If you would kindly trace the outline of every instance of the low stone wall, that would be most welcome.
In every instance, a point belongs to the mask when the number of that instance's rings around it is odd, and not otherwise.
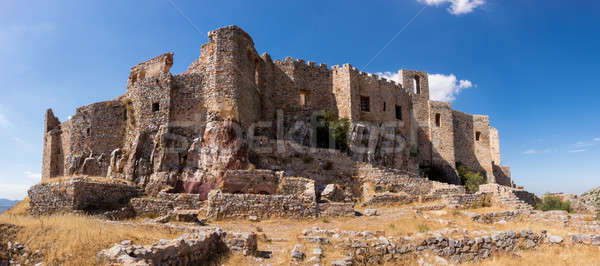
[[[571,241],[575,244],[582,244],[587,245],[600,246],[600,235],[582,234],[572,234],[574,235],[570,235],[571,239]]]
[[[229,218],[255,216],[262,218],[277,217],[300,218],[313,218],[318,217],[318,210],[316,200],[296,195],[269,195],[247,194],[228,194],[218,190],[213,190],[209,195],[207,205],[207,216],[218,219]]]
[[[137,216],[146,216],[153,217],[162,216],[171,213],[174,209],[173,202],[168,200],[161,199],[155,198],[134,198],[130,200],[130,205],[134,211]]]
[[[286,177],[282,178],[277,190],[277,194],[288,195],[301,195],[306,193],[307,189],[310,190],[311,186],[314,192],[315,182],[312,180],[307,178],[297,177]]]
[[[176,210],[200,210],[206,203],[200,199],[201,195],[195,194],[176,193],[176,194],[162,192],[156,197],[150,197],[134,198],[130,200],[130,205],[137,216],[148,216],[152,217],[161,216],[171,213]]]
[[[446,195],[442,197],[442,201],[443,201],[451,208],[477,208],[487,206],[491,206],[491,195],[488,193],[477,193],[473,194],[456,194]]]
[[[82,177],[61,181],[46,183],[42,183],[34,186],[29,189],[28,194],[30,201],[30,212],[35,215],[46,214],[51,214],[56,212],[82,210],[83,211],[93,211],[111,210],[119,208],[127,204],[130,199],[142,193],[136,186],[115,182],[102,182]]]
[[[397,193],[386,192],[382,193],[378,193],[373,195],[366,200],[362,205],[365,206],[383,205],[390,204],[408,204],[419,201],[419,197],[410,196],[405,193]]]
[[[167,200],[173,202],[173,209],[199,209],[203,206],[205,201],[202,200],[202,196],[198,194],[176,193],[172,193],[160,192],[157,197],[161,199]]]
[[[400,258],[404,255],[419,253],[427,251],[448,259],[453,263],[476,262],[489,257],[495,254],[511,252],[516,250],[531,249],[539,246],[547,241],[548,236],[545,232],[535,233],[529,230],[523,230],[516,232],[511,230],[506,232],[499,232],[491,235],[478,237],[471,237],[465,236],[460,239],[449,238],[444,236],[430,237],[420,241],[416,241],[408,239],[400,240],[393,240],[381,237],[373,241],[353,243],[346,245],[345,249],[352,253],[353,262],[359,265],[371,265],[392,263]]]
[[[467,213],[473,221],[480,223],[489,224],[495,223],[503,220],[505,221],[514,220],[518,218],[524,212],[521,210],[513,210],[515,211],[493,212],[483,214],[475,213]]]
[[[348,217],[355,216],[354,203],[318,203],[319,217]]]
[[[258,194],[268,194],[270,195],[275,194],[281,177],[282,177],[283,172],[277,172],[269,170],[227,170],[221,179],[219,187],[223,192],[228,193]]]
[[[569,213],[565,211],[553,210],[555,211],[530,211],[527,216],[526,219],[531,222],[535,222],[551,226],[557,226],[565,228],[570,228],[574,229],[579,232],[600,233],[600,221],[596,220],[589,220],[589,216],[583,214],[579,214]]]
[[[133,245],[128,240],[114,246],[112,248],[100,251],[97,255],[98,264],[105,265],[210,265],[217,262],[218,259],[229,251],[240,252],[247,255],[255,252],[257,245],[255,234],[250,234],[238,235],[234,234],[230,235],[219,231],[214,232],[200,232],[189,234],[185,234],[180,238],[172,240],[162,240],[152,245],[142,246]]]

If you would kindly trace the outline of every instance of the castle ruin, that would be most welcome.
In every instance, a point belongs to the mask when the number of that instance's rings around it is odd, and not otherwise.
[[[217,188],[230,193],[276,194],[278,180],[283,177],[301,177],[315,181],[318,194],[329,184],[335,184],[350,194],[357,193],[351,177],[361,175],[364,164],[404,173],[413,177],[429,176],[449,184],[460,184],[455,165],[460,164],[485,175],[487,182],[513,187],[509,167],[501,165],[499,135],[486,115],[473,115],[454,110],[449,103],[429,100],[428,73],[402,69],[399,74],[399,83],[359,71],[349,64],[333,66],[289,58],[274,61],[267,53],[259,55],[250,36],[237,26],[228,26],[208,33],[210,41],[202,46],[200,58],[193,62],[183,74],[170,74],[174,53],[166,53],[132,67],[127,84],[127,93],[112,100],[80,107],[68,121],[60,122],[49,109],[45,116],[42,179],[50,179],[64,176],[83,175],[125,179],[134,182],[151,195],[170,187],[172,192],[198,194],[205,200],[210,191]],[[334,145],[318,148],[319,138],[313,122],[327,111],[350,121],[347,142],[349,150],[337,151]]]

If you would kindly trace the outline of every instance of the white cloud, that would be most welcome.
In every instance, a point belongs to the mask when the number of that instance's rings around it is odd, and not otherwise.
[[[588,151],[584,149],[580,149],[578,150],[573,150],[567,151],[570,153],[578,153]]]
[[[376,75],[378,75],[386,79],[391,80],[392,80],[398,83],[399,81],[399,72],[391,72],[387,71],[385,72],[377,72]]]
[[[471,81],[467,80],[457,80],[456,76],[453,74],[446,75],[442,74],[429,74],[429,85],[430,99],[432,100],[448,102],[454,101],[456,97],[463,89],[470,88],[474,86]],[[389,80],[392,80],[399,83],[399,72],[388,72],[381,72],[375,73],[378,75]]]
[[[535,154],[538,152],[534,149],[530,149],[525,151],[522,153],[528,155]]]
[[[41,173],[34,173],[30,171],[25,171],[24,173],[27,178],[37,180],[41,179]]]
[[[441,74],[429,74],[429,80],[430,98],[433,100],[448,102],[454,101],[456,96],[464,89],[473,87],[472,81],[466,80],[458,80],[454,74],[447,75]]]
[[[592,140],[599,142],[600,142],[600,137],[599,138],[595,138]]]
[[[424,3],[429,6],[438,6],[446,3],[450,3],[450,7],[447,8],[448,12],[454,15],[460,15],[470,13],[477,7],[481,6],[485,4],[485,0],[416,0],[419,2]]]

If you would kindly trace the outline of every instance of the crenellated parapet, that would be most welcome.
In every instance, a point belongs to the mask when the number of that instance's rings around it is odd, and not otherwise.
[[[255,175],[245,169],[254,165],[268,165],[254,161],[257,157],[248,136],[278,139],[306,146],[323,142],[324,135],[310,124],[316,115],[331,112],[350,121],[348,140],[349,146],[364,148],[364,152],[352,151],[336,154],[361,163],[379,164],[422,175],[435,167],[443,167],[447,183],[458,183],[456,164],[461,163],[486,174],[489,182],[510,183],[510,168],[500,165],[500,148],[498,131],[490,126],[489,117],[472,115],[453,110],[450,104],[430,100],[428,73],[403,68],[392,81],[376,74],[364,72],[348,63],[330,67],[326,64],[288,57],[282,60],[273,60],[268,53],[258,54],[250,35],[237,26],[227,26],[208,33],[209,42],[202,45],[200,56],[182,74],[170,74],[174,53],[166,53],[133,66],[129,75],[126,94],[116,99],[78,108],[73,117],[62,123],[48,109],[44,127],[43,178],[80,174],[126,178],[156,192],[166,185],[174,187],[181,183],[198,185],[198,190],[207,192],[232,175],[225,170],[236,170],[233,180]],[[293,171],[295,166],[282,164],[283,170]],[[313,178],[320,179],[324,173],[317,173]]]

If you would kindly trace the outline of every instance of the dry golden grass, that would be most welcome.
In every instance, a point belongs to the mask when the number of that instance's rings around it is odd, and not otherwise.
[[[131,240],[136,244],[149,244],[162,239],[174,239],[183,233],[166,228],[159,228],[141,225],[137,226],[112,224],[89,216],[79,215],[60,215],[35,217],[27,215],[27,201],[22,201],[10,210],[0,215],[0,223],[14,224],[21,227],[16,239],[32,251],[40,250],[48,265],[94,265],[96,261],[95,257],[98,251],[111,247],[116,243],[127,239]]]
[[[410,206],[378,208],[379,216],[350,217],[304,220],[278,219],[265,220],[255,223],[243,220],[215,221],[211,223],[221,227],[225,230],[264,232],[266,239],[274,239],[278,241],[266,241],[262,238],[259,242],[259,249],[273,251],[273,258],[267,261],[273,265],[290,265],[289,253],[295,244],[300,243],[300,239],[302,230],[317,227],[324,229],[336,229],[350,231],[370,231],[374,233],[379,232],[389,236],[402,236],[413,235],[425,228],[429,231],[450,227],[464,229],[470,232],[477,231],[485,231],[532,230],[538,234],[541,230],[546,230],[553,235],[560,235],[567,241],[570,230],[557,226],[549,226],[533,222],[525,218],[509,221],[505,224],[483,224],[474,222],[460,211],[456,212],[452,209],[447,209],[440,211],[423,211],[421,216],[410,209]],[[558,247],[546,247],[533,251],[522,251],[522,258],[540,255],[540,261],[545,263],[537,263],[535,259],[524,260],[520,258],[509,255],[500,256],[486,261],[487,265],[507,265],[511,264],[526,265],[552,265],[552,255],[559,251],[562,257],[567,263],[558,265],[595,265],[586,262],[594,260],[577,259],[581,256],[596,256],[596,262],[600,256],[598,248],[556,246]],[[321,261],[321,265],[328,265],[330,262],[347,256],[344,250],[336,249],[334,245],[322,245],[325,256]],[[222,262],[226,265],[254,265],[261,264],[252,258],[237,256],[233,256]],[[471,209],[467,210],[481,213],[507,210],[502,208],[486,207],[487,208]],[[415,265],[417,257],[408,257],[405,261],[396,262],[392,265]],[[307,258],[311,257],[312,244],[304,242]],[[455,235],[445,235],[449,237],[462,237],[462,232]],[[572,263],[574,262],[585,262],[584,264]],[[423,215],[429,217],[424,219]]]
[[[577,246],[566,247],[560,246],[544,246],[538,249],[522,251],[515,253],[520,257],[516,257],[511,254],[506,254],[493,257],[476,264],[474,263],[469,263],[465,265],[501,266],[508,265],[519,266],[517,265],[535,266],[560,265],[568,266],[575,265],[600,265],[600,250],[596,247],[579,245]]]
[[[211,225],[222,227],[225,231],[252,232],[259,233],[259,250],[272,251],[272,258],[261,262],[252,257],[233,255],[224,259],[220,262],[225,265],[256,265],[260,264],[283,265],[290,265],[290,251],[296,243],[303,243],[307,259],[312,256],[311,250],[318,245],[301,240],[302,230],[314,227],[352,231],[367,231],[388,236],[401,236],[414,235],[424,231],[431,231],[449,227],[466,229],[470,231],[500,231],[530,229],[536,232],[547,229],[550,234],[563,236],[566,241],[570,229],[536,223],[524,218],[502,224],[482,224],[474,222],[460,211],[449,209],[438,211],[424,211],[417,213],[411,208],[414,204],[397,207],[378,207],[378,216],[348,217],[304,220],[282,219],[272,219],[256,222],[241,220],[211,221]],[[28,203],[27,199],[0,216],[0,223],[14,224],[22,227],[17,239],[30,249],[42,251],[47,264],[82,265],[94,264],[97,252],[125,239],[130,239],[136,244],[149,244],[162,239],[172,239],[178,237],[182,232],[171,231],[167,228],[138,225],[122,225],[109,223],[89,216],[65,215],[34,217],[28,215]],[[598,262],[599,248],[582,246],[545,246],[536,250],[519,252],[520,258],[509,254],[499,256],[483,261],[482,265],[593,265]],[[331,244],[325,244],[320,246],[324,254],[320,264],[327,265],[333,261],[347,257],[346,251]],[[418,258],[413,255],[392,265],[415,265]],[[488,207],[467,211],[484,212],[499,211],[503,209]]]

